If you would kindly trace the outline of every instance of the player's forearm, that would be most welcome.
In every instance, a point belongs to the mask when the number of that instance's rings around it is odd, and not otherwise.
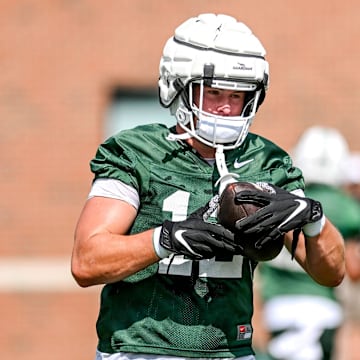
[[[75,279],[80,286],[85,287],[119,281],[156,262],[159,260],[154,251],[152,241],[152,235],[153,229],[139,234],[129,236],[101,233],[81,242],[81,246],[75,247],[72,259],[72,273]]]
[[[306,263],[305,265],[309,274],[321,285],[333,287],[339,285],[343,279],[345,275],[344,244],[343,238],[336,228],[327,220],[321,234],[317,236],[305,239],[306,249]]]

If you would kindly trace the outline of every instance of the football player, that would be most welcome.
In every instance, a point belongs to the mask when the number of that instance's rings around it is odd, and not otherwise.
[[[270,332],[270,340],[268,346],[268,351],[272,359],[291,360],[305,359],[310,360],[332,360],[336,351],[336,336],[343,321],[343,310],[334,288],[321,286],[312,280],[298,264],[292,261],[286,252],[282,252],[275,260],[259,265],[261,291],[265,324]],[[321,201],[325,214],[336,226],[344,237],[346,248],[349,240],[360,236],[360,205],[353,197],[348,195],[343,189],[349,152],[347,141],[341,133],[335,128],[320,126],[312,126],[304,131],[292,152],[294,164],[302,169],[306,184],[305,195],[315,199]]]
[[[117,133],[99,146],[91,165],[94,182],[77,224],[72,260],[72,274],[81,287],[104,284],[97,327],[98,338],[97,359],[141,359],[234,358],[244,360],[255,359],[252,344],[253,289],[252,280],[256,262],[242,255],[241,238],[268,241],[286,233],[286,246],[291,249],[294,229],[301,230],[295,257],[302,267],[318,282],[327,286],[338,286],[344,275],[343,240],[339,233],[323,215],[320,204],[302,196],[303,180],[300,170],[293,167],[289,155],[271,141],[249,132],[249,128],[265,96],[269,82],[269,70],[263,45],[246,25],[227,15],[203,14],[187,20],[177,28],[165,45],[160,64],[159,93],[161,104],[169,109],[176,119],[176,126],[169,128],[160,124],[150,124]],[[227,182],[241,180],[268,182],[274,189],[275,196],[263,199],[263,192],[251,192],[244,195],[264,204],[261,216],[251,216],[237,223],[237,235],[216,223],[216,197]],[[237,195],[237,202],[248,201]]]

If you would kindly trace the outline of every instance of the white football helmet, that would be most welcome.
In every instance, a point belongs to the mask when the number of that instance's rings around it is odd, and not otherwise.
[[[220,144],[225,149],[235,148],[241,145],[247,135],[258,108],[264,99],[269,81],[269,68],[268,63],[264,58],[266,51],[258,39],[246,25],[227,15],[202,14],[197,17],[191,18],[177,28],[173,37],[168,40],[164,48],[159,68],[160,75],[159,82],[159,95],[162,106],[170,109],[171,114],[175,116],[179,125],[186,133],[182,138],[194,137],[206,145],[216,148]],[[248,92],[242,113],[237,116],[218,116],[202,110],[202,93],[204,85],[216,88]],[[192,83],[200,84],[200,92],[199,107],[194,104]]]
[[[306,183],[321,183],[336,186],[342,185],[346,179],[346,168],[349,155],[349,149],[347,141],[341,133],[335,128],[319,126],[314,126],[307,129],[301,136],[293,150],[293,157],[294,165],[301,169]]]

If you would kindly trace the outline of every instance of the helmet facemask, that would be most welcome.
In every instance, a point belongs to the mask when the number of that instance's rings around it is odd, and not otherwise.
[[[181,91],[177,100],[175,115],[181,128],[192,137],[205,144],[215,148],[220,144],[226,149],[231,149],[240,146],[248,134],[249,128],[255,116],[257,108],[260,104],[262,89],[260,85],[252,83],[247,83],[232,79],[216,78],[211,79],[207,78],[202,78],[198,79],[192,79]],[[225,90],[242,91],[246,93],[244,104],[241,113],[236,116],[230,116],[215,114],[208,112],[203,108],[204,90],[204,86],[210,86],[216,89]],[[197,105],[194,98],[194,87],[196,83],[199,87],[200,94]]]

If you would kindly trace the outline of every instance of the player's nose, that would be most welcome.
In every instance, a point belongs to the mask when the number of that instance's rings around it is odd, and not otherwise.
[[[223,104],[217,107],[217,109],[216,109],[219,114],[228,115],[231,113],[231,108],[229,104],[227,103],[225,104]]]

